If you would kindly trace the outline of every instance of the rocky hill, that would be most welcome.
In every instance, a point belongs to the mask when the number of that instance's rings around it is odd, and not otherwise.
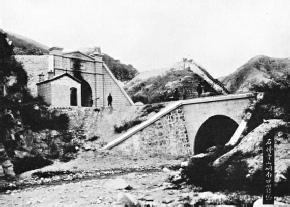
[[[168,68],[163,68],[161,69],[142,72],[136,76],[136,77],[126,84],[125,88],[129,94],[132,98],[134,102],[153,103],[173,100],[174,99],[186,99],[193,98],[197,97],[197,87],[200,82],[203,88],[203,96],[223,94],[227,94],[228,92],[218,80],[213,78],[204,68],[196,63],[192,60],[185,59],[177,63]],[[177,97],[175,91],[177,89],[178,91]]]
[[[233,73],[227,76],[223,77],[219,79],[231,93],[235,93],[248,92],[251,85],[259,83],[264,81],[265,82],[269,81],[272,76],[280,76],[283,74],[290,72],[290,58],[274,58],[266,56],[260,55],[252,58],[245,64],[238,69]]]
[[[39,55],[48,54],[48,49],[50,48],[38,42],[26,37],[16,34],[9,32],[7,32],[7,37],[13,42],[14,48],[14,53],[17,55]]]

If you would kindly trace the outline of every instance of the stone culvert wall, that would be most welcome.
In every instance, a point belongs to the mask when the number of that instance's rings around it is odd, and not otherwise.
[[[156,155],[161,156],[173,155],[176,156],[183,156],[191,154],[190,145],[186,128],[185,123],[184,113],[182,107],[180,107],[167,114],[137,133],[127,139],[122,143],[113,148],[115,150],[119,150],[125,153],[133,155],[146,155],[151,157]]]

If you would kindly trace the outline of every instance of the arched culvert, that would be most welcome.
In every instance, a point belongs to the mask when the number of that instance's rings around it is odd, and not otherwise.
[[[217,115],[211,117],[204,122],[199,129],[197,133],[195,138],[194,149],[194,154],[196,154],[204,152],[209,148],[213,146],[222,145],[226,144],[230,139],[238,127],[238,125],[235,121],[230,118],[226,116],[221,115]]]

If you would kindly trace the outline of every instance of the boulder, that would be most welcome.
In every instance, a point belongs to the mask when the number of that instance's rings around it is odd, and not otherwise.
[[[87,151],[92,150],[92,146],[91,145],[93,144],[89,143],[85,143],[83,146],[84,150]]]
[[[22,159],[25,157],[29,156],[29,153],[25,152],[26,151],[15,150],[14,153],[15,153],[14,157]]]
[[[144,104],[143,103],[139,101],[140,102],[137,102],[133,105],[138,106],[143,106]]]
[[[51,130],[51,136],[54,137],[59,135],[60,133],[59,132],[55,130]]]
[[[171,171],[167,168],[165,166],[162,170],[164,170],[162,171],[167,173]]]
[[[140,205],[137,199],[132,195],[128,193],[124,193],[120,192],[118,195],[117,200],[117,204],[121,204],[123,206],[131,207],[140,206]]]
[[[177,184],[183,181],[181,174],[181,172],[179,171],[169,171],[168,173],[167,171],[168,176],[166,180],[168,180],[172,183]]]
[[[181,168],[187,167],[189,165],[189,161],[185,161],[181,163]]]

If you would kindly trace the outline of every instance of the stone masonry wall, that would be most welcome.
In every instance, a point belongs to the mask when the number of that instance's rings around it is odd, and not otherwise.
[[[163,155],[167,156],[168,155],[182,156],[191,154],[191,150],[186,127],[185,126],[185,122],[183,108],[179,107],[150,125],[143,129],[127,139],[122,143],[113,148],[113,150],[119,150],[126,153],[133,155],[145,155],[150,156]]]
[[[96,107],[101,107],[106,106],[106,103],[104,97],[104,84],[103,86],[104,80],[103,75],[101,75],[97,74],[96,76],[97,92],[96,96],[99,98],[96,100]]]
[[[41,84],[37,86],[38,93],[43,99],[46,103],[51,104],[52,100],[50,99],[52,99],[51,94],[51,83],[49,82],[47,83]]]
[[[102,74],[103,72],[102,63],[100,62],[95,62],[95,72],[98,73]]]
[[[112,106],[114,107],[115,106],[119,107],[120,106],[129,106],[131,105],[127,98],[126,98],[124,94],[115,82],[111,77],[108,72],[105,69],[103,70],[104,74],[104,99],[105,107],[107,104],[107,98],[110,92],[113,98]]]
[[[39,81],[39,77],[38,75],[42,73],[43,74],[45,75],[45,78],[47,78],[48,66],[48,55],[42,55],[38,56],[34,55],[16,55],[15,58],[22,63],[22,64],[24,68],[27,73],[28,77],[28,82],[27,86],[33,96],[37,97],[38,93],[37,92],[36,82],[37,84]]]

